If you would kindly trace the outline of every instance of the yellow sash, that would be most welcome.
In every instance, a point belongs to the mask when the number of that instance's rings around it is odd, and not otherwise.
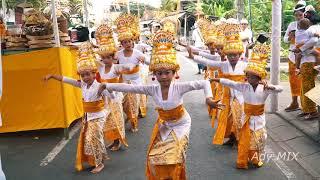
[[[88,102],[83,102],[83,106],[84,112],[88,113],[92,113],[102,111],[104,108],[104,100],[98,100],[100,101]]]
[[[250,142],[250,132],[249,121],[251,116],[258,116],[263,114],[264,112],[264,104],[258,105],[254,105],[245,103],[244,105],[245,119],[245,123],[240,132],[240,136],[239,141],[238,148],[237,167],[240,168],[247,168],[249,154]]]
[[[221,103],[225,105],[226,106],[224,110],[222,110],[219,116],[218,121],[218,125],[215,136],[214,135],[213,144],[215,144],[222,145],[225,137],[225,133],[227,128],[229,113],[230,115],[230,108],[231,110],[230,103],[230,95],[231,97],[230,88],[225,86],[223,88],[223,94]],[[223,78],[224,78],[239,82],[244,82],[245,78],[245,76],[243,75],[236,75],[224,74],[219,75]]]
[[[116,78],[106,79],[101,79],[102,84],[103,82],[108,83],[119,83],[120,81],[119,77],[114,77]]]
[[[161,124],[167,121],[170,122],[176,122],[180,119],[181,119],[185,112],[185,107],[184,109],[183,105],[180,105],[175,108],[168,110],[164,110],[160,108],[155,109],[158,111],[159,116],[155,125],[152,132],[151,139],[147,153],[147,157],[153,145],[159,131],[159,124]],[[150,166],[149,164],[148,157],[147,158],[146,177],[150,177],[151,175]]]
[[[140,69],[138,64],[137,66],[136,66],[131,70],[127,70],[120,72],[123,74],[128,74],[126,75],[138,73]]]

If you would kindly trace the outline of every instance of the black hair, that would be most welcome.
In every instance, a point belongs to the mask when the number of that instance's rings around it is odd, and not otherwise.
[[[301,4],[297,4],[294,9],[295,9],[293,13],[300,12],[304,13],[305,11],[305,6]],[[300,7],[301,9],[299,9]],[[304,8],[302,8],[302,7],[303,7]]]
[[[310,14],[311,15],[306,18],[309,19],[312,24],[314,25],[320,22],[320,16],[315,12],[317,11],[308,11],[306,12]]]
[[[250,75],[252,75],[256,77],[258,79],[259,79],[260,82],[262,79],[262,78],[254,73],[250,73]],[[245,72],[246,75],[248,75],[248,72]]]

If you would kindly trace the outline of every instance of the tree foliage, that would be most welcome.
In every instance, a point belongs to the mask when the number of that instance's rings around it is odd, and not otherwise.
[[[161,0],[161,4],[160,9],[162,11],[171,12],[176,10],[177,8],[177,1],[175,0]]]
[[[149,5],[148,5],[141,3],[130,3],[130,12],[133,14],[138,15],[138,6],[139,8],[139,12],[141,18],[143,16],[146,9],[150,10],[154,10],[155,8]]]
[[[34,8],[43,8],[46,4],[46,0],[8,0],[4,1],[6,2],[6,8],[9,9],[14,9],[18,4],[26,2],[27,3],[28,3],[32,4]],[[0,3],[0,7],[2,8],[2,3]]]
[[[201,12],[208,16],[226,17],[225,16],[229,17],[233,16],[235,11],[233,7],[234,7],[233,0],[202,0],[200,4]],[[187,5],[187,11],[191,13],[194,13],[198,11],[199,10],[196,3],[192,2]]]

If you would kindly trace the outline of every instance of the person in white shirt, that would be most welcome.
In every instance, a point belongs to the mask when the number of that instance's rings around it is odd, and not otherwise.
[[[318,73],[314,69],[314,68],[316,64],[316,58],[313,52],[310,54],[306,53],[310,48],[314,49],[319,39],[316,34],[320,33],[320,24],[319,26],[320,19],[316,12],[310,12],[311,16],[308,17],[308,18],[312,24],[306,31],[309,35],[310,39],[302,46],[293,50],[296,53],[302,53],[302,57],[301,61],[300,72],[302,81],[301,100],[302,112],[297,116],[305,118],[303,119],[306,120],[311,120],[315,119],[320,116],[317,110],[316,105],[312,100],[305,96],[305,94],[313,88],[315,87],[315,79]]]
[[[46,81],[53,79],[66,83],[78,88],[81,88],[83,100],[83,107],[85,114],[83,118],[81,130],[77,148],[76,165],[76,170],[80,171],[83,170],[83,163],[88,163],[89,165],[95,167],[90,171],[93,173],[99,173],[104,167],[103,161],[109,159],[107,153],[104,141],[104,136],[103,129],[105,124],[106,118],[110,112],[109,108],[105,108],[105,97],[114,98],[112,94],[108,92],[104,92],[104,97],[98,96],[98,92],[100,85],[96,80],[96,74],[97,68],[95,63],[95,59],[92,52],[90,43],[86,42],[81,45],[79,49],[79,55],[77,65],[78,72],[81,78],[81,82],[74,79],[58,75],[53,75],[49,74],[43,79]]]
[[[97,53],[99,56],[97,59],[96,64],[98,68],[98,72],[97,77],[98,82],[119,83],[122,72],[130,71],[137,65],[133,64],[114,64],[114,55],[116,52],[116,46],[114,40],[112,36],[113,31],[107,24],[103,24],[98,27],[96,32],[96,36],[98,44],[98,48]],[[116,151],[120,149],[122,144],[128,147],[127,141],[125,135],[125,130],[123,108],[122,104],[123,100],[123,93],[115,93],[115,98],[107,98],[107,106],[111,111],[106,121],[104,129],[104,133],[106,141],[113,142],[108,147],[111,151]]]
[[[268,85],[264,80],[268,72],[265,70],[268,50],[264,50],[259,52],[258,48],[253,50],[254,53],[249,60],[249,64],[245,70],[247,82],[238,82],[223,78],[219,79],[212,79],[212,81],[220,82],[220,83],[233,89],[235,89],[243,94],[244,104],[244,111],[245,115],[241,120],[241,127],[238,148],[237,168],[242,169],[248,169],[248,160],[256,167],[261,167],[263,164],[261,157],[262,152],[263,153],[266,142],[267,135],[265,126],[266,122],[265,115],[265,103],[268,96],[272,93],[278,93],[282,91],[282,87],[273,85]],[[268,49],[268,47],[264,47],[264,44],[259,46],[263,48]]]
[[[149,63],[150,56],[148,53],[150,50],[151,52],[152,47],[147,44],[137,40],[135,44],[134,43],[134,48],[138,50],[144,54],[147,63],[148,61]],[[140,95],[140,110],[139,114],[141,118],[146,117],[147,109],[147,96],[145,95]],[[143,84],[147,84],[148,74],[149,76],[148,66],[146,63],[142,64],[141,62],[140,66],[141,70],[140,69],[140,74],[142,81]]]
[[[205,45],[201,36],[201,33],[197,23],[195,23],[193,32],[192,33],[192,40],[194,43],[193,42],[194,47],[204,49]],[[203,65],[199,64],[198,65],[198,74],[201,74],[205,67]]]
[[[308,42],[310,39],[311,38],[306,30],[310,27],[311,23],[308,18],[304,18],[299,21],[298,22],[297,30],[295,34],[295,40],[296,48],[298,48],[304,45],[304,43]],[[304,54],[300,53],[295,53],[295,61],[296,69],[300,69],[301,59],[302,59],[302,55],[310,55],[312,51],[312,48],[310,48],[310,49],[304,52]]]
[[[242,19],[240,22],[242,28],[242,32],[239,34],[243,37],[241,39],[243,43],[243,46],[244,48],[248,46],[247,45],[253,42],[253,33],[251,29],[249,28],[249,24],[247,19]]]
[[[295,48],[295,33],[297,30],[297,22],[304,18],[305,7],[306,5],[304,1],[299,1],[299,3],[295,6],[294,13],[295,21],[290,23],[287,28],[286,32],[284,36],[284,42],[290,44],[289,53],[288,59],[289,59],[288,63],[289,71],[288,69],[289,75],[289,79],[291,94],[292,99],[290,104],[284,110],[288,112],[292,111],[296,111],[300,109],[298,101],[298,97],[300,97],[301,91],[301,86],[302,82],[301,81],[301,77],[297,75],[296,70],[295,54],[292,50],[296,49]]]
[[[176,73],[179,69],[179,65],[176,59],[176,53],[173,46],[173,34],[167,31],[158,31],[153,39],[154,47],[151,62],[149,67],[156,77],[158,84],[148,85],[124,84],[104,84],[101,88],[99,92],[103,92],[106,88],[109,92],[115,91],[145,94],[153,98],[156,105],[159,116],[155,124],[151,137],[151,141],[147,152],[146,175],[148,180],[159,179],[186,179],[186,170],[185,166],[186,158],[186,153],[188,144],[191,125],[191,119],[189,114],[183,105],[183,95],[194,90],[204,90],[207,104],[214,108],[219,108],[223,106],[213,101],[209,81],[205,80],[192,81],[188,82],[178,82],[173,80]]]
[[[223,54],[227,55],[227,61],[221,61],[221,57],[218,55],[207,56],[207,58],[199,56],[195,56],[191,55],[191,59],[198,63],[206,65],[210,67],[215,67],[220,69],[222,73],[219,77],[224,77],[236,81],[243,82],[245,78],[244,70],[248,64],[244,61],[240,61],[240,58],[243,52],[243,45],[239,37],[239,34],[241,31],[239,24],[228,24],[225,29],[226,37],[226,41],[223,50]],[[238,138],[239,126],[239,122],[243,114],[243,96],[239,91],[225,87],[223,89],[223,94],[221,98],[222,103],[226,105],[226,109],[220,112],[218,116],[218,125],[217,129],[213,138],[213,144],[222,145],[235,145]]]
[[[118,17],[117,21],[118,39],[121,43],[122,49],[116,53],[115,57],[118,61],[119,64],[128,64],[128,63],[137,65],[133,70],[122,73],[122,80],[124,83],[141,85],[143,82],[140,71],[141,70],[140,65],[146,63],[148,63],[143,53],[133,47],[134,43],[133,38],[134,40],[134,33],[132,30],[132,22],[129,22],[125,15]],[[123,108],[128,120],[131,122],[131,132],[138,132],[138,119],[139,111],[143,112],[147,111],[144,109],[141,110],[140,103],[140,95],[131,93],[124,93],[124,99]]]

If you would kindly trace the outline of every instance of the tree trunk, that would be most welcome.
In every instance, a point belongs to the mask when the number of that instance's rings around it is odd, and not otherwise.
[[[235,4],[237,11],[237,18],[239,21],[244,18],[244,9],[245,3],[244,5],[244,0],[235,0]]]

